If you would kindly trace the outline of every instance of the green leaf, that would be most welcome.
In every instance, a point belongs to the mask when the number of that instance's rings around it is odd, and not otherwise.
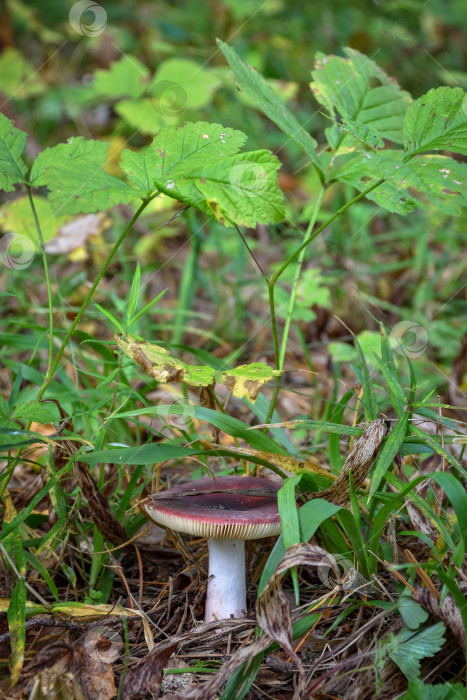
[[[11,684],[16,684],[19,678],[23,664],[25,648],[25,637],[26,631],[25,627],[26,607],[26,589],[24,579],[20,579],[15,586],[11,598],[7,613],[8,626],[10,635],[11,655]]]
[[[465,94],[462,88],[439,87],[430,91],[415,101],[407,111],[404,127],[404,147],[409,155],[435,150],[446,150],[467,155],[467,111],[463,103]]]
[[[280,98],[257,71],[242,60],[233,48],[217,38],[217,43],[234,72],[237,83],[248,99],[257,107],[301,148],[318,168],[322,170],[316,150],[317,143],[300,124],[284,102]]]
[[[122,168],[128,175],[130,181],[147,192],[153,191],[155,187],[170,197],[194,206],[226,225],[236,224],[254,227],[257,222],[264,223],[280,222],[284,216],[283,196],[277,184],[277,171],[280,165],[279,160],[268,151],[258,151],[239,154],[239,150],[246,141],[246,136],[242,132],[203,122],[189,123],[182,127],[165,127],[146,150],[140,153],[125,150],[122,154]]]
[[[304,504],[298,511],[301,538],[303,542],[308,542],[322,523],[341,509],[341,507],[322,499],[317,498]],[[273,574],[285,553],[285,547],[282,534],[278,539],[269,557],[263,570],[258,588],[258,595],[262,592],[267,582]]]
[[[249,430],[247,425],[239,420],[211,409],[190,404],[162,404],[113,414],[113,418],[135,418],[142,414],[163,416],[170,415],[188,415],[199,420],[205,421],[234,437],[242,438],[253,447],[262,451],[280,454],[286,454],[285,450],[273,440],[264,434]],[[189,449],[162,443],[151,444],[132,448],[119,449],[115,453],[125,453],[124,460],[130,455],[132,459],[138,459],[131,464],[146,464],[157,461],[185,456],[189,453],[182,451]],[[91,460],[83,456],[83,461],[96,461],[94,452]],[[106,452],[109,456],[109,451],[101,451],[100,456]],[[125,463],[119,458],[116,463]],[[181,450],[179,454],[174,450]],[[215,454],[210,450],[208,454]],[[161,460],[157,459],[161,453]],[[188,454],[195,454],[193,451]],[[234,451],[235,456],[239,457]]]
[[[60,415],[59,410],[55,403],[51,402],[46,402],[42,403],[36,402],[28,402],[16,406],[13,412],[12,419],[32,420],[44,424],[54,422],[58,423],[60,419]]]
[[[197,110],[207,105],[211,100],[214,92],[222,83],[212,70],[201,65],[191,60],[179,58],[170,58],[160,64],[156,74],[148,87],[149,96],[156,98],[156,107],[165,118],[181,117],[185,110]]]
[[[371,478],[371,485],[368,497],[370,500],[378,488],[386,472],[392,464],[394,458],[400,448],[407,431],[409,417],[409,413],[405,412],[391,432],[383,448],[378,455]]]
[[[285,215],[283,194],[278,186],[277,170],[281,167],[279,160],[269,151],[262,150],[232,155],[224,158],[220,152],[215,160],[205,161],[201,158],[189,164],[182,164],[171,171],[172,178],[164,184],[157,182],[166,194],[196,207],[226,226],[238,225],[253,228],[259,223],[280,223]]]
[[[300,474],[285,480],[281,488],[278,493],[278,506],[281,522],[281,532],[285,548],[287,549],[293,545],[301,542],[301,538],[298,511],[295,494],[295,489],[301,478]],[[295,603],[299,606],[299,586],[297,568],[293,567],[291,570],[291,576],[293,581],[295,596]]]
[[[420,625],[428,619],[428,613],[416,602],[412,598],[410,590],[405,588],[400,595],[398,602],[398,609],[402,617],[407,628],[413,630],[417,629]]]
[[[130,292],[126,315],[127,321],[133,318],[138,304],[139,295],[140,291],[140,282],[141,272],[139,262],[137,264],[134,275]]]
[[[0,189],[9,192],[14,190],[14,185],[20,183],[26,183],[25,175],[27,171],[27,167],[21,158],[26,144],[26,133],[17,129],[7,117],[0,113]]]
[[[119,60],[113,62],[108,70],[99,70],[95,71],[94,76],[93,88],[96,94],[103,97],[112,98],[116,98],[124,96],[134,97],[138,97],[144,92],[149,76],[149,71],[135,56],[125,55]]]
[[[0,57],[0,75],[2,76],[1,87],[2,95],[20,100],[45,91],[47,86],[40,76],[41,71],[36,69],[32,63],[27,59],[24,52],[12,47],[7,47],[2,50]],[[37,36],[37,24],[34,29]]]
[[[46,185],[50,192],[48,196],[49,202],[63,214],[90,213],[107,209],[121,203],[125,203],[143,195],[123,181],[109,174],[104,170],[109,144],[104,142],[87,140],[82,137],[71,138],[66,144],[60,144],[52,148],[48,148],[39,154],[33,165],[31,173],[31,184],[36,187]]]
[[[342,105],[336,110],[341,119],[341,121],[334,120],[341,131],[344,131],[365,144],[366,145],[373,150],[384,148],[384,141],[373,128],[367,125],[356,123],[346,111]]]
[[[366,421],[373,420],[377,415],[377,402],[367,362],[359,340],[355,337],[355,344],[359,353],[361,366],[362,376],[363,403]]]
[[[403,413],[407,402],[404,391],[399,381],[395,364],[393,352],[389,340],[388,334],[385,329],[381,325],[381,354],[382,362],[377,358],[379,366],[385,378],[391,402],[399,418]]]
[[[318,51],[312,73],[313,81],[310,86],[315,97],[326,109],[331,117],[335,117],[337,111],[347,119],[350,128],[355,130],[367,126],[372,136],[385,138],[397,143],[403,143],[403,131],[404,116],[411,99],[408,93],[401,90],[397,83],[386,74],[379,66],[366,56],[351,48],[344,48],[346,58],[335,56],[326,56]],[[339,147],[346,137],[339,133],[339,127],[335,126],[325,132],[332,149]]]
[[[160,111],[160,101],[155,98],[140,98],[138,99],[128,99],[117,102],[115,106],[115,110],[129,125],[142,134],[156,135],[166,124],[166,120]]]
[[[167,182],[171,182],[171,173],[173,169],[181,164],[188,165],[198,157],[202,157],[203,162],[210,160],[222,152],[223,157],[237,153],[247,140],[247,136],[243,132],[223,127],[218,124],[210,124],[206,122],[188,123],[183,127],[167,127],[161,130],[157,137],[149,147],[139,152],[127,150],[122,151],[121,166],[122,170],[127,173],[129,181],[150,194],[157,186],[160,190],[162,185],[166,188]],[[173,197],[174,193],[170,191],[174,188],[169,186],[169,196]]]
[[[426,155],[412,159],[409,166],[413,173],[412,181],[423,195],[414,194],[419,199],[426,198],[439,210],[450,216],[461,216],[462,208],[467,206],[467,164],[459,162],[448,156]]]
[[[59,602],[58,590],[49,572],[41,560],[36,556],[28,551],[24,552],[25,561],[31,566],[33,570],[39,572],[49,588],[56,601]]]
[[[445,641],[443,635],[445,631],[445,625],[440,622],[419,632],[415,633],[411,630],[406,629],[401,631],[398,635],[390,635],[389,644],[387,648],[390,658],[397,664],[404,674],[409,680],[414,681],[418,679],[420,674],[420,665],[419,660],[425,658],[434,656],[442,647]]]
[[[436,685],[428,685],[419,680],[408,683],[408,689],[404,695],[400,697],[400,700],[425,700],[460,700],[465,694],[465,686],[460,683],[453,684],[449,682]]]
[[[451,215],[460,215],[463,207],[467,205],[467,196],[465,192],[465,184],[467,180],[467,165],[458,162],[447,156],[436,156],[428,155],[416,157],[408,163],[402,162],[402,152],[387,150],[378,154],[361,153],[349,160],[336,171],[332,173],[332,177],[351,184],[361,191],[382,178],[387,179],[374,190],[367,194],[367,198],[375,202],[389,211],[405,215],[416,209],[426,209],[428,201],[445,213]]]

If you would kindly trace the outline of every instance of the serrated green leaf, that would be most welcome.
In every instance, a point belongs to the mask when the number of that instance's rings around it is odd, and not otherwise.
[[[458,162],[447,156],[418,156],[406,164],[402,160],[402,152],[387,150],[378,154],[361,153],[347,161],[342,167],[332,174],[333,178],[350,183],[361,191],[382,178],[387,179],[374,190],[368,194],[367,198],[375,202],[389,211],[405,215],[416,209],[427,209],[427,200],[440,210],[449,215],[461,215],[463,207],[467,206],[467,198],[465,187],[467,179],[467,165]]]
[[[77,137],[71,139],[65,144],[60,144],[52,148],[48,148],[39,154],[33,165],[31,173],[31,184],[35,187],[46,185],[49,190],[48,201],[62,214],[90,213],[105,210],[118,204],[130,202],[136,197],[142,196],[141,192],[133,189],[125,182],[109,174],[104,170],[109,144]]]
[[[189,169],[182,166],[173,169],[172,174],[173,178],[168,183],[164,192],[188,204],[193,205],[216,219],[222,224],[228,226],[233,224],[253,228],[259,223],[280,223],[285,215],[283,194],[278,186],[277,170],[281,167],[279,160],[269,151],[263,150],[238,154],[205,162],[200,158],[196,164],[191,163]]]
[[[321,53],[317,53],[310,86],[315,97],[327,110],[331,117],[336,117],[336,109],[347,116],[353,124],[371,129],[372,133],[397,143],[403,143],[403,131],[404,116],[411,99],[408,93],[400,89],[396,81],[388,77],[384,70],[366,56],[351,48],[344,48],[346,58],[335,56],[326,56]],[[332,148],[336,148],[344,141],[336,126],[326,132]],[[375,80],[379,84],[374,86]]]
[[[26,182],[25,175],[27,171],[27,167],[21,158],[26,144],[26,133],[17,129],[7,117],[0,113],[0,188],[7,192],[13,191],[15,184]]]
[[[317,143],[301,125],[286,105],[256,70],[243,61],[232,47],[217,38],[217,43],[234,72],[237,83],[248,99],[257,107],[301,148],[318,168],[322,170],[316,150]]]
[[[36,402],[30,402],[17,405],[13,412],[12,419],[32,420],[44,424],[54,422],[58,422],[60,419],[60,415],[59,410],[55,403],[51,402],[46,402],[42,403]]]
[[[408,154],[412,155],[433,150],[445,150],[467,155],[467,110],[464,102],[465,94],[462,88],[440,87],[430,91],[415,101],[407,111],[404,126],[404,147]]]
[[[413,682],[409,682],[408,689],[404,695],[400,697],[400,700],[431,700],[461,700],[465,695],[465,686],[460,683],[453,684],[448,681],[442,684],[432,685],[424,684],[422,681],[418,680]]]
[[[146,190],[156,187],[168,196],[196,207],[226,225],[238,224],[252,227],[259,223],[280,222],[284,216],[283,196],[277,184],[277,171],[280,166],[279,160],[268,151],[258,151],[239,154],[238,151],[247,138],[242,132],[225,128],[220,125],[198,122],[187,124],[183,127],[165,127],[154,140],[151,146],[140,154],[124,151],[122,155],[122,169],[127,172],[131,182]]]
[[[448,215],[459,217],[462,213],[462,207],[467,207],[467,164],[459,162],[448,156],[427,155],[414,158],[409,164],[416,180],[420,191],[438,209]]]
[[[420,674],[420,665],[419,660],[425,658],[434,656],[441,648],[445,641],[443,635],[445,631],[445,626],[441,621],[437,624],[415,633],[411,630],[406,629],[401,631],[398,635],[393,636],[388,647],[388,653],[390,657],[399,667],[408,679],[414,681],[418,679]]]
[[[144,92],[149,76],[149,71],[135,56],[125,55],[119,60],[113,62],[107,70],[99,70],[95,71],[94,76],[93,88],[96,94],[103,97],[114,98],[125,96],[138,97]]]
[[[129,180],[139,188],[148,191],[152,191],[161,183],[165,185],[170,179],[172,169],[181,164],[188,164],[200,155],[204,163],[222,152],[223,157],[237,153],[247,140],[247,136],[243,132],[204,122],[188,123],[183,127],[167,127],[161,130],[150,146],[142,151],[136,152],[126,150],[122,151],[121,166],[123,171],[127,173]],[[174,195],[169,192],[170,197]]]
[[[372,127],[364,124],[360,124],[355,121],[341,105],[336,109],[342,121],[333,120],[342,132],[344,131],[355,138],[362,142],[373,150],[384,148],[384,141]]]

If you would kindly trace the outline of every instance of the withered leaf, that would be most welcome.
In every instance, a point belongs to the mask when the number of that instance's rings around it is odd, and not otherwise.
[[[220,379],[233,394],[237,398],[241,399],[245,397],[251,402],[255,401],[263,385],[275,377],[281,374],[281,371],[270,368],[266,363],[257,362],[246,365],[241,365],[231,370],[223,372]]]
[[[349,474],[351,472],[355,488],[358,489],[363,483],[377,455],[382,443],[384,427],[384,422],[381,418],[371,422],[355,445],[352,451],[348,456],[337,479],[333,485],[324,491],[309,493],[307,494],[308,498],[321,498],[342,506],[346,505],[349,500],[350,489]]]
[[[99,490],[97,484],[89,471],[88,466],[76,460],[73,464],[73,474],[84,496],[88,502],[89,507],[93,521],[98,529],[106,540],[117,546],[126,542],[128,538],[123,527],[115,518],[106,500]],[[68,458],[77,452],[77,447],[71,440],[61,441],[60,449],[55,448],[53,454],[55,463],[57,467],[63,466]]]
[[[255,401],[263,385],[281,373],[281,371],[273,369],[265,363],[259,362],[242,365],[224,372],[218,371],[208,365],[190,365],[171,355],[169,351],[163,347],[139,340],[129,335],[125,338],[117,336],[117,346],[150,376],[161,383],[174,382],[183,382],[190,386],[199,387],[212,387],[216,381],[225,384],[237,398],[247,398],[251,403]]]
[[[196,366],[188,365],[182,361],[172,356],[168,350],[160,346],[143,341],[139,341],[131,336],[127,336],[127,340],[119,336],[117,336],[117,345],[123,352],[135,362],[149,375],[160,383],[175,382],[183,382],[191,386],[206,386],[213,385],[215,370],[208,366]]]
[[[170,645],[162,649],[156,648],[145,656],[144,658],[129,669],[124,682],[122,697],[128,700],[136,700],[152,693],[156,694],[159,690],[162,682],[163,670],[166,664],[178,645],[177,640]]]
[[[77,644],[73,646],[73,653],[71,665],[71,672],[78,682],[84,695],[87,700],[110,700],[117,695],[112,664],[101,660],[98,655],[89,653],[85,646],[81,644]]]
[[[333,481],[337,478],[327,470],[322,467],[317,460],[313,459],[301,460],[288,455],[284,455],[258,450],[252,448],[244,447],[240,448],[229,446],[227,451],[241,455],[245,457],[252,456],[271,463],[278,467],[293,473],[307,472],[319,475]],[[212,448],[226,449],[224,445],[213,444]]]
[[[303,678],[304,672],[302,665],[292,646],[292,625],[290,609],[286,598],[282,590],[282,574],[289,569],[300,565],[333,567],[333,559],[323,548],[307,543],[299,543],[289,547],[258,599],[256,603],[257,620],[259,625],[270,638],[279,643],[282,647],[294,660]]]

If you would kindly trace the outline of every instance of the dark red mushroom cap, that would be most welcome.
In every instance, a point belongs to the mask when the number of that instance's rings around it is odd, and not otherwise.
[[[279,534],[281,526],[277,503],[277,492],[282,486],[266,478],[226,476],[214,479],[209,478],[183,484],[155,496],[144,505],[147,516],[156,523],[177,531],[203,537],[221,539],[255,539]]]

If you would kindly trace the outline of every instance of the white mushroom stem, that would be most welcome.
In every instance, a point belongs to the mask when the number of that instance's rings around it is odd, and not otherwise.
[[[244,540],[234,539],[208,539],[209,559],[209,574],[205,610],[205,621],[209,622],[215,620],[228,619],[232,616],[236,618],[244,617],[246,609],[245,555]]]

